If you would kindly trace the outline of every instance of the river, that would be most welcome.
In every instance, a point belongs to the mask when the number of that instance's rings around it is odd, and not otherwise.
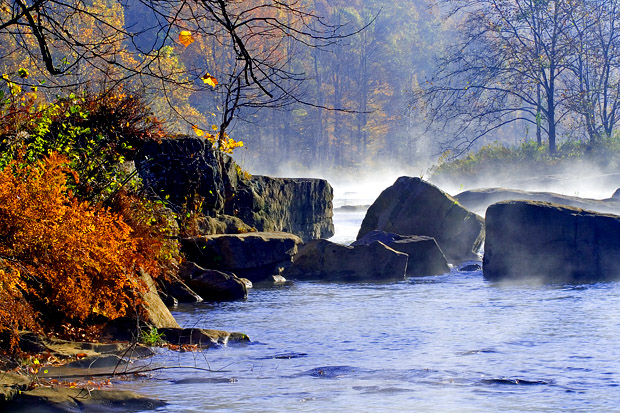
[[[275,411],[406,411],[443,412],[520,411],[620,411],[620,283],[608,283],[581,285],[504,285],[485,281],[480,272],[461,273],[454,268],[450,274],[377,284],[355,284],[312,282],[291,282],[281,285],[252,289],[247,301],[213,304],[181,305],[172,312],[183,327],[213,328],[247,333],[253,344],[225,347],[200,353],[179,353],[162,350],[150,362],[155,366],[196,366],[214,370],[210,372],[186,369],[160,370],[143,379],[117,383],[117,387],[130,389],[168,401],[169,405],[160,411],[189,412],[206,410],[244,412]],[[335,216],[338,240],[348,239],[362,220],[363,212]]]

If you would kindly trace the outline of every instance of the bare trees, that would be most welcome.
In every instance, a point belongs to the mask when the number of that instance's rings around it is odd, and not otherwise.
[[[460,20],[458,43],[452,45],[439,63],[439,68],[434,77],[415,96],[415,105],[424,112],[431,123],[445,131],[452,131],[455,135],[448,144],[464,152],[478,139],[495,133],[507,125],[519,121],[536,127],[539,145],[542,133],[546,134],[550,154],[556,153],[558,127],[569,124],[573,127],[583,127],[592,140],[603,134],[610,136],[618,119],[618,65],[620,57],[618,2],[595,0],[501,0],[465,1],[457,0],[451,14]]]
[[[221,107],[221,133],[227,128],[239,107],[265,105],[298,99],[297,91],[304,75],[293,70],[290,64],[291,55],[282,55],[282,45],[293,42],[296,46],[325,47],[339,40],[339,28],[324,24],[320,17],[297,0],[126,0],[0,0],[0,53],[5,60],[13,59],[22,65],[26,60],[36,65],[53,80],[62,78],[65,85],[71,82],[82,85],[89,82],[133,83],[136,90],[147,86],[156,89],[170,101],[174,93],[180,89],[189,91],[212,90],[212,85],[205,79],[218,79],[221,98],[217,105]],[[182,52],[188,55],[182,62],[177,59]],[[176,46],[173,54],[170,46]],[[196,50],[186,52],[184,48]]]

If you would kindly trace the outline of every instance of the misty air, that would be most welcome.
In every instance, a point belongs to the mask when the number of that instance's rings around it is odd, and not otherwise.
[[[428,412],[539,411],[617,411],[620,399],[620,201],[620,0],[367,0],[203,0],[199,1],[75,0],[0,0],[0,411],[236,412],[413,411]]]

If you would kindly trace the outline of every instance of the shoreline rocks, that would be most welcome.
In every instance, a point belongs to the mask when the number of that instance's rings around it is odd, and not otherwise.
[[[167,200],[178,213],[186,207],[198,207],[211,218],[199,223],[200,230],[216,233],[237,233],[253,227],[259,231],[283,231],[297,235],[305,240],[330,237],[334,234],[333,217],[333,190],[327,181],[321,179],[301,178],[275,178],[263,176],[252,176],[242,171],[230,156],[213,150],[210,144],[203,139],[191,137],[166,138],[160,142],[150,141],[145,143],[135,161],[136,168],[146,188],[159,197]]]
[[[248,279],[253,283],[265,281],[273,281],[272,276],[281,275],[283,269],[291,264],[293,256],[297,253],[298,247],[302,242],[300,238],[292,234],[275,232],[253,232],[244,234],[235,234],[207,235],[198,237],[188,238],[181,240],[182,250],[186,255],[187,259],[204,268],[233,273],[239,277]]]

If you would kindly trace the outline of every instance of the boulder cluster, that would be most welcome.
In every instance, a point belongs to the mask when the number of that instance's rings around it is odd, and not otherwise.
[[[453,266],[464,272],[482,271],[485,278],[492,281],[535,279],[545,282],[588,282],[620,278],[620,218],[611,213],[620,213],[620,200],[613,198],[602,200],[585,199],[549,193],[529,192],[498,188],[468,191],[453,197],[420,178],[402,176],[381,193],[367,211],[356,240],[349,246],[326,240],[333,235],[333,189],[325,180],[277,178],[247,175],[229,156],[211,150],[204,141],[194,138],[177,138],[147,145],[136,163],[136,168],[147,188],[166,199],[172,211],[181,211],[193,202],[204,215],[195,224],[196,234],[180,239],[185,258],[177,277],[154,286],[152,297],[159,295],[168,307],[180,302],[244,300],[254,284],[283,282],[288,279],[348,282],[378,282],[449,273]],[[161,328],[178,328],[177,323],[164,315],[152,317],[151,324]],[[154,311],[162,306],[147,304]]]

